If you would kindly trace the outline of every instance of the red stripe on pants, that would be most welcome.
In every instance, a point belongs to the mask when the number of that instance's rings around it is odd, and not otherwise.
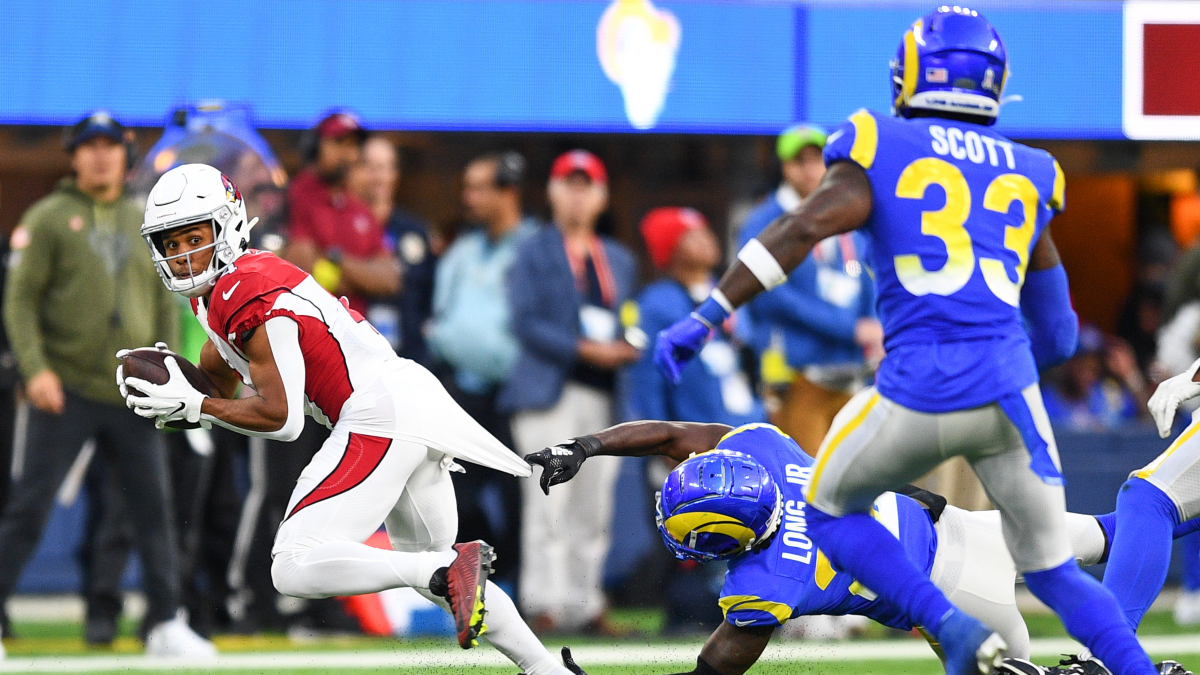
[[[392,443],[391,439],[353,433],[350,432],[346,448],[340,461],[331,473],[324,479],[289,512],[288,519],[303,508],[346,492],[365,481],[381,463]]]

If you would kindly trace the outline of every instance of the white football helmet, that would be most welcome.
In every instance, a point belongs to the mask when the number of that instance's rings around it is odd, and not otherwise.
[[[141,233],[149,246],[156,269],[168,289],[190,298],[202,295],[210,289],[235,260],[249,249],[249,232],[258,219],[248,222],[245,204],[240,192],[229,179],[216,168],[203,164],[188,164],[174,168],[162,175],[148,195]],[[213,244],[185,253],[167,256],[163,243],[163,234],[167,231],[199,223],[207,223],[213,228]],[[210,248],[214,250],[209,266],[202,272],[186,278],[175,277],[169,262],[178,257],[195,255]]]

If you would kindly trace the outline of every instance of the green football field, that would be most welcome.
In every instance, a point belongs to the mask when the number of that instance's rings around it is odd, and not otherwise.
[[[514,675],[518,670],[487,645],[465,653],[448,639],[397,640],[386,638],[346,637],[293,641],[282,635],[246,637],[220,636],[215,640],[222,653],[216,663],[160,662],[140,656],[141,643],[132,636],[134,626],[129,622],[112,650],[85,649],[79,623],[16,623],[15,632],[21,637],[5,641],[9,659],[0,662],[0,673],[138,673],[211,672],[232,675],[283,675],[393,673],[417,675],[448,675],[452,673],[477,673],[481,675]],[[839,642],[775,641],[752,672],[764,675],[840,674],[853,675],[935,675],[943,671],[923,640],[873,627],[863,639]],[[655,675],[690,671],[704,638],[666,639],[651,637],[659,620],[653,612],[630,611],[617,614],[618,623],[642,636],[619,640],[549,638],[545,643],[553,650],[570,643],[580,664],[592,675]],[[1200,663],[1200,630],[1178,628],[1166,612],[1148,614],[1140,635],[1154,659],[1173,658],[1196,670]],[[1034,662],[1054,664],[1058,654],[1075,649],[1054,618],[1043,614],[1027,617],[1034,643]]]

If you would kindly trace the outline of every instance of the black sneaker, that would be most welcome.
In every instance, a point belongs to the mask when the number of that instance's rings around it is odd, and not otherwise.
[[[1100,660],[1085,652],[1078,655],[1064,655],[1058,666],[1046,669],[1047,675],[1113,675]]]
[[[1180,663],[1172,660],[1166,660],[1159,663],[1155,666],[1159,675],[1193,675],[1192,671],[1188,670]]]
[[[91,647],[102,648],[110,648],[117,635],[118,629],[117,617],[106,615],[101,616],[88,616],[85,621],[84,638],[87,645]]]
[[[1031,662],[1025,659],[1017,658],[1005,658],[995,670],[995,675],[1047,675],[1047,669]]]

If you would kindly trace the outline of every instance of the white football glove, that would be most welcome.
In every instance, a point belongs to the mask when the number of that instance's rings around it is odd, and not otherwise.
[[[124,376],[123,369],[123,364],[119,364],[116,370],[116,383],[122,398],[127,399],[129,395]]]
[[[146,395],[140,396],[129,395],[126,399],[127,406],[140,416],[156,419],[156,426],[174,421],[185,420],[191,423],[199,422],[203,400],[207,397],[193,387],[186,379],[174,358],[169,356],[164,362],[169,374],[169,381],[162,385],[156,385],[139,378],[129,378],[124,380],[127,387],[131,387]]]
[[[125,382],[125,378],[123,370],[123,365],[118,365],[116,372],[116,382],[122,398],[128,399],[129,393]],[[127,349],[121,349],[116,354],[117,360],[122,360],[133,350]],[[169,351],[168,345],[164,342],[155,342],[154,348],[160,351]]]
[[[1200,359],[1183,372],[1162,382],[1148,401],[1148,408],[1157,426],[1161,438],[1166,438],[1170,435],[1176,410],[1185,401],[1200,396],[1200,383],[1191,381],[1200,367]]]

